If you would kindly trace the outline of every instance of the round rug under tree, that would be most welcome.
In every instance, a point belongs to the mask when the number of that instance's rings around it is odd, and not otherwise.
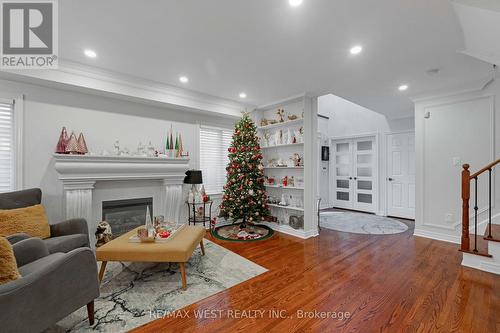
[[[264,240],[269,238],[275,233],[272,229],[267,226],[263,225],[246,224],[246,226],[244,229],[240,229],[240,223],[236,224],[226,225],[215,228],[212,232],[212,234],[215,238],[228,241],[244,242]]]

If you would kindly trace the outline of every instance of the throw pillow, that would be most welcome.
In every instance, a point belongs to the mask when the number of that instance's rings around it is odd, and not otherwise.
[[[9,242],[6,238],[0,236],[0,285],[6,283],[13,281],[21,277],[18,271],[16,261],[11,244]]]
[[[0,210],[0,236],[7,236],[16,233],[26,233],[33,237],[38,237],[44,239],[50,237],[50,228],[44,209],[42,205],[36,205],[28,207],[6,210]]]

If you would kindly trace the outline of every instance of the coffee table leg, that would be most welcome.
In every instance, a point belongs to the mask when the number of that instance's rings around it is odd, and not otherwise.
[[[205,250],[203,242],[203,240],[200,241],[200,246],[203,257],[205,254]]]
[[[105,271],[107,263],[107,261],[103,261],[101,264],[99,274],[99,282],[101,282],[103,278]]]
[[[185,263],[181,262],[180,264],[179,262],[180,271],[182,282],[183,291],[184,290],[188,289],[187,288],[186,276],[185,267]]]

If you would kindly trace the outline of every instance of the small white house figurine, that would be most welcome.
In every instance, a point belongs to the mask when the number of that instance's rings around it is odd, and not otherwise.
[[[121,153],[120,147],[120,143],[119,140],[116,140],[113,147],[114,147],[113,153],[115,154],[113,155],[119,156]]]

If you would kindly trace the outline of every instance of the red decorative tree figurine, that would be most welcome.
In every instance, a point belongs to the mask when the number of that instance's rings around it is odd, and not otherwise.
[[[258,138],[256,134],[256,126],[247,114],[244,114],[241,120],[236,125],[228,155],[230,161],[226,168],[227,174],[227,182],[224,188],[223,200],[220,206],[220,216],[232,218],[235,221],[242,220],[240,227],[245,228],[247,222],[256,222],[261,221],[270,215],[267,199],[268,199],[264,184],[263,166],[261,162],[262,158],[262,154]]]
[[[66,148],[68,140],[68,136],[67,132],[66,127],[63,127],[57,144],[55,152],[61,154],[67,153],[66,152]]]
[[[80,134],[77,141],[78,145],[78,153],[80,154],[84,154],[88,153],[88,150],[83,133],[80,133]]]
[[[66,153],[73,154],[78,154],[78,142],[76,136],[74,132],[72,132],[66,146]]]

